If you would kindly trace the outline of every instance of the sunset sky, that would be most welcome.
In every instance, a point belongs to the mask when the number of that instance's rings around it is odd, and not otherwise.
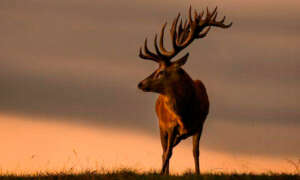
[[[300,60],[300,0],[281,1],[261,0],[244,1],[236,0],[151,0],[146,1],[130,0],[53,0],[49,1],[31,0],[0,0],[0,50],[0,137],[2,144],[0,151],[0,170],[21,171],[44,169],[61,169],[75,166],[79,169],[100,167],[113,168],[127,166],[144,170],[160,168],[161,159],[158,125],[154,110],[154,104],[158,94],[140,92],[137,88],[137,83],[155,70],[157,64],[139,59],[137,55],[145,37],[150,38],[150,48],[155,33],[159,32],[165,21],[169,22],[180,12],[185,16],[190,5],[199,10],[218,6],[219,17],[226,15],[228,21],[234,23],[231,29],[212,29],[206,38],[194,42],[185,52],[190,52],[190,57],[184,68],[193,79],[201,79],[206,85],[211,105],[210,113],[206,122],[200,146],[201,169],[208,171],[251,171],[260,172],[272,170],[276,171],[293,172],[294,168],[287,160],[300,160]],[[191,142],[188,140],[175,148],[175,152],[171,163],[171,172],[180,172],[189,168],[193,169]]]

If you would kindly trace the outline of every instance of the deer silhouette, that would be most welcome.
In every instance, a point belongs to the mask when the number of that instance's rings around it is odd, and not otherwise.
[[[232,24],[224,24],[225,15],[221,21],[217,21],[217,6],[211,13],[207,7],[206,16],[203,10],[198,14],[196,10],[194,12],[194,17],[192,17],[192,6],[189,10],[188,20],[183,21],[179,14],[174,20],[170,29],[171,42],[173,49],[169,51],[164,48],[164,33],[167,22],[163,25],[160,36],[159,46],[157,42],[157,34],[155,35],[154,42],[155,53],[149,50],[147,46],[147,38],[145,39],[144,48],[140,47],[139,56],[140,58],[157,62],[159,66],[152,74],[138,84],[138,88],[146,92],[154,92],[160,94],[156,102],[156,113],[158,117],[159,123],[161,142],[163,151],[162,160],[162,174],[169,174],[169,161],[172,155],[173,148],[180,142],[188,137],[193,136],[193,153],[196,173],[200,175],[199,160],[199,143],[204,123],[209,112],[209,101],[206,89],[203,83],[199,80],[193,80],[182,68],[188,59],[189,53],[174,61],[170,60],[188,46],[196,39],[200,39],[205,37],[212,27],[229,28]]]

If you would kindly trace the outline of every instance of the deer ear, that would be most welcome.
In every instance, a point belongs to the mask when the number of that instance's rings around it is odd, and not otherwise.
[[[186,54],[186,55],[177,60],[172,63],[172,67],[178,68],[185,64],[186,63],[189,56],[189,53]]]

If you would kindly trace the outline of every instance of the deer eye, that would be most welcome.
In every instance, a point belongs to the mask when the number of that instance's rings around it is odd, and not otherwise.
[[[157,76],[157,79],[160,79],[162,76],[163,78],[163,76],[165,73],[165,71],[160,71]]]

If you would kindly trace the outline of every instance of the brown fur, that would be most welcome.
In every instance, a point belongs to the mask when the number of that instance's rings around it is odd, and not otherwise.
[[[160,94],[156,102],[156,113],[158,117],[159,121],[159,125],[160,129],[167,131],[167,129],[173,128],[177,127],[181,137],[188,134],[193,134],[201,129],[208,113],[209,107],[209,103],[208,98],[204,84],[199,80],[194,80],[195,94],[196,96],[186,107],[192,108],[191,109],[188,114],[178,115],[168,104],[171,102],[167,96]],[[189,119],[184,119],[185,116],[189,117]]]

